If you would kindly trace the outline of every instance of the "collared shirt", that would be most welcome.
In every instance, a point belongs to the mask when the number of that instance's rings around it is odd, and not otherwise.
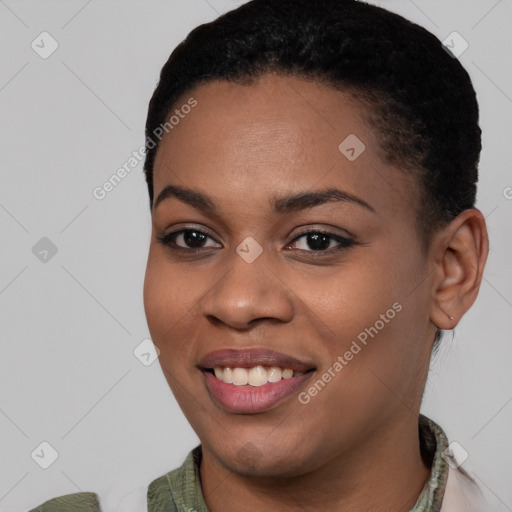
[[[29,512],[37,512],[206,512],[210,512],[206,505],[200,484],[199,469],[202,457],[201,444],[190,452],[182,466],[163,475],[154,480],[148,485],[140,487],[130,493],[115,507],[104,508],[100,506],[98,494],[90,492],[77,493],[52,499]],[[438,424],[421,414],[419,420],[419,433],[421,454],[424,460],[431,468],[431,474],[415,504],[409,512],[488,512],[489,508],[484,503],[482,494],[474,482],[461,470],[450,452],[446,435]]]

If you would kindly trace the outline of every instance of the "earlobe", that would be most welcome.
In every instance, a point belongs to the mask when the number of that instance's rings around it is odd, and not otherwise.
[[[433,273],[432,290],[433,299],[430,315],[431,322],[437,327],[444,330],[451,330],[457,325],[461,318],[472,305],[477,297],[488,253],[488,237],[485,219],[478,209],[470,209],[464,211],[439,233],[437,237],[436,254],[435,262],[437,270]]]

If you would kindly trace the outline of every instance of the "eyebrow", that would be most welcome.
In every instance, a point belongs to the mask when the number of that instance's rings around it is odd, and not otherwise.
[[[283,215],[299,211],[330,202],[354,203],[376,214],[375,209],[365,201],[358,197],[335,188],[327,188],[322,190],[301,192],[297,194],[279,197],[274,197],[270,199],[269,203],[274,213]],[[211,198],[205,194],[196,190],[176,185],[167,185],[160,193],[153,206],[153,211],[165,200],[173,197],[201,211],[206,214],[211,214],[219,216],[219,210]]]

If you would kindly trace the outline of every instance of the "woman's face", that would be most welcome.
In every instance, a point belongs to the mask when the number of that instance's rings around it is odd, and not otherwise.
[[[363,123],[358,105],[347,95],[314,81],[268,74],[251,85],[237,85],[222,81],[203,84],[179,101],[173,125],[160,144],[155,163],[153,229],[144,288],[145,311],[153,341],[160,351],[159,361],[175,397],[208,453],[230,470],[251,475],[297,475],[319,467],[338,456],[371,449],[373,441],[394,422],[413,417],[420,404],[435,328],[430,319],[429,262],[421,247],[416,224],[417,188],[405,174],[385,163],[378,152],[376,135]],[[327,199],[308,195],[336,189],[340,192]],[[157,238],[180,231],[163,243]],[[161,193],[168,187],[165,198],[156,204]]]

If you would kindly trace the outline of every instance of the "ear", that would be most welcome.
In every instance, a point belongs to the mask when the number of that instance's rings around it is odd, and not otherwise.
[[[430,321],[439,328],[445,330],[453,329],[467,310],[471,307],[477,297],[489,249],[488,235],[485,220],[481,212],[476,209],[468,209],[460,214],[436,235],[432,247],[431,257],[435,266],[433,274],[431,294],[433,299],[430,314]]]

